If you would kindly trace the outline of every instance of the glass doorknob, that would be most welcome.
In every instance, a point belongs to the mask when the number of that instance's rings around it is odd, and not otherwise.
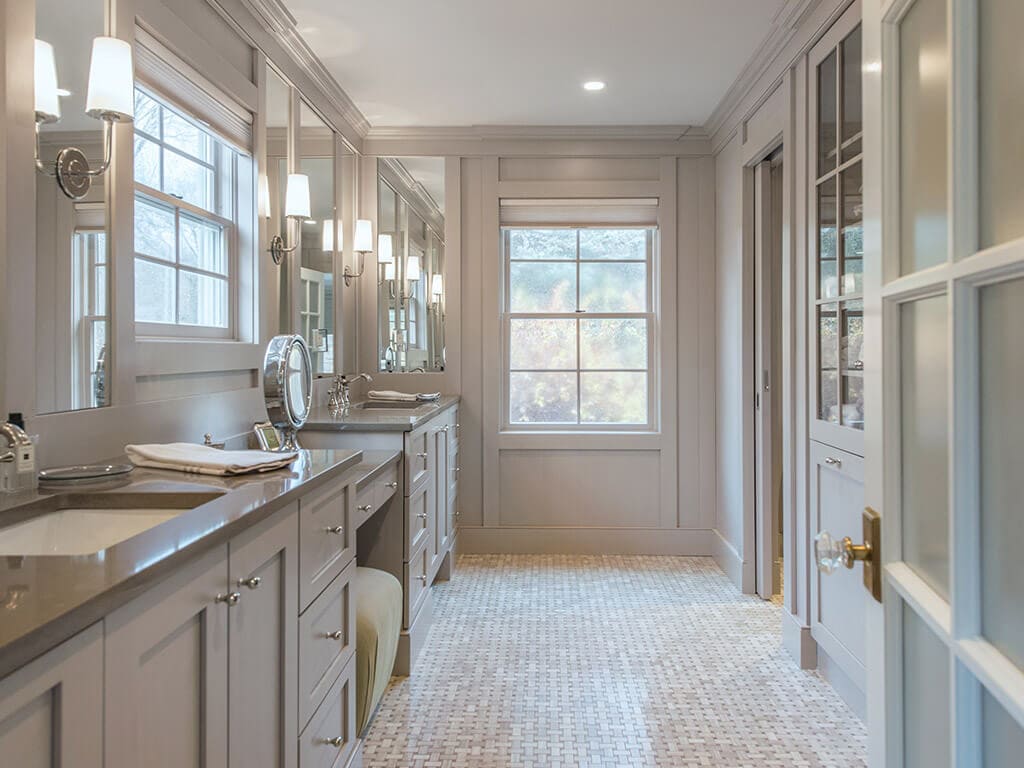
[[[828,531],[821,531],[815,537],[814,542],[815,560],[818,570],[827,575],[834,573],[839,567],[845,565],[845,549],[841,542],[837,541]]]

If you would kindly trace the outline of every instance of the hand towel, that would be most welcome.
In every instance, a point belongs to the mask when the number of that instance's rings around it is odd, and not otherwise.
[[[368,399],[373,400],[381,400],[405,402],[414,402],[419,398],[414,394],[388,390],[382,391],[371,390],[367,394]]]
[[[126,445],[125,452],[134,465],[186,472],[222,476],[238,475],[253,472],[267,472],[288,466],[297,456],[297,452],[279,453],[250,450],[228,451],[191,443]]]

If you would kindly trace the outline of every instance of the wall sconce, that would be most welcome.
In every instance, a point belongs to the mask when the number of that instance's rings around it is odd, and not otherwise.
[[[356,225],[353,244],[353,249],[359,256],[359,269],[358,273],[351,272],[350,268],[346,265],[343,276],[344,281],[346,286],[351,286],[351,281],[360,277],[364,274],[365,260],[365,254],[373,252],[373,243],[372,222],[368,220],[357,220]]]
[[[422,276],[420,258],[417,256],[408,256],[406,264],[406,280],[411,281],[418,281]]]
[[[306,174],[289,174],[287,178],[285,201],[285,216],[291,219],[302,220],[311,218],[311,210],[309,180]],[[269,251],[275,264],[280,265],[285,255],[294,252],[301,241],[301,232],[298,241],[290,247],[286,247],[284,239],[279,235],[274,235],[270,243]]]
[[[440,303],[443,293],[443,279],[442,274],[438,273],[433,275],[431,283],[431,292],[436,303]]]
[[[112,126],[114,122],[132,121],[134,117],[134,76],[131,45],[125,41],[111,37],[98,37],[93,40],[86,104],[86,114],[102,121],[104,132],[104,159],[98,167],[92,169],[83,152],[75,147],[66,147],[60,150],[52,167],[48,167],[40,158],[40,125],[59,121],[61,117],[55,55],[51,44],[35,39],[34,60],[35,82],[35,163],[38,170],[45,175],[56,178],[59,186],[66,196],[74,200],[80,200],[88,194],[93,179],[105,173],[110,166],[112,155]]]

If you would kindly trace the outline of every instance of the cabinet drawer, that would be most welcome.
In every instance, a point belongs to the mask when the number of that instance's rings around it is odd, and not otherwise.
[[[428,540],[405,565],[405,600],[404,619],[406,627],[411,626],[429,590],[428,579],[433,552],[432,543]]]
[[[299,620],[299,704],[300,726],[305,724],[325,697],[341,670],[353,655],[355,647],[355,604],[352,580],[355,574],[356,563],[352,560],[302,615]]]
[[[356,494],[355,509],[355,527],[357,528],[378,509],[377,496],[378,492],[376,480],[367,483],[361,488],[359,488]]]
[[[406,511],[407,515],[404,557],[408,560],[415,551],[424,543],[430,532],[430,513],[429,506],[432,496],[429,484],[423,486],[406,501]]]
[[[433,430],[430,423],[405,434],[405,492],[408,497],[418,489],[420,485],[426,482],[430,472],[430,443]]]
[[[348,663],[305,729],[299,739],[299,768],[344,768],[356,745],[355,722],[355,661],[353,657]]]
[[[388,466],[375,482],[375,502],[378,509],[382,506],[396,493],[399,486],[399,465],[397,462]]]
[[[299,502],[300,520],[300,612],[305,610],[309,605],[355,556],[354,497],[354,486],[331,485],[301,498]]]

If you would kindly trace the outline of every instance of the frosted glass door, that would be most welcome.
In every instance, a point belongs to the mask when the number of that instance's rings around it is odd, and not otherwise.
[[[877,83],[866,83],[866,113],[878,121],[865,126],[865,146],[880,146],[881,156],[867,164],[868,194],[877,193],[881,223],[864,242],[864,265],[877,258],[878,270],[864,269],[864,335],[869,361],[882,360],[879,384],[867,397],[866,495],[883,505],[884,659],[875,678],[885,711],[868,715],[877,736],[883,722],[885,765],[1001,768],[1021,765],[1024,753],[1024,570],[1019,557],[1024,539],[1024,395],[1024,340],[1024,198],[1019,181],[1024,165],[1024,144],[1021,140],[1024,7],[1018,0],[882,0],[880,16],[865,19],[865,69],[875,62]],[[840,307],[839,334],[852,336]],[[885,348],[872,357],[872,342]]]

